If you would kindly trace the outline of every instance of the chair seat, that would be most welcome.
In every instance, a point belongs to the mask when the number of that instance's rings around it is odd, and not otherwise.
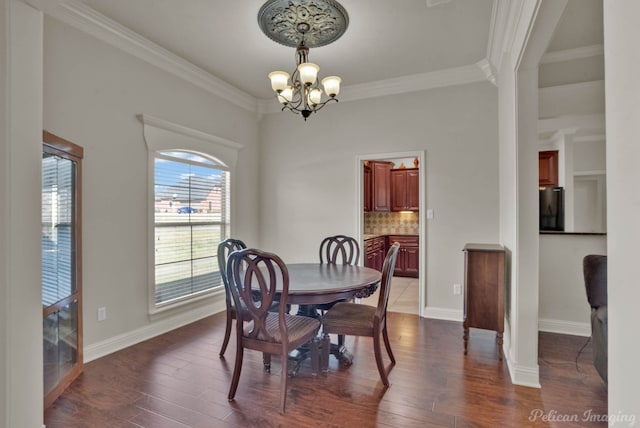
[[[296,348],[309,340],[309,336],[315,336],[320,326],[320,321],[316,319],[308,317],[285,314],[285,322],[287,326],[288,341],[290,348]],[[282,343],[282,339],[281,332],[279,328],[279,318],[278,313],[269,312],[266,317],[265,325],[268,333],[275,339],[275,343]],[[253,321],[246,325],[243,332],[247,337],[253,329]]]
[[[346,302],[338,302],[323,316],[323,330],[327,333],[335,333],[364,336],[373,336],[374,332],[374,318],[376,311],[376,307],[363,304],[359,304]]]

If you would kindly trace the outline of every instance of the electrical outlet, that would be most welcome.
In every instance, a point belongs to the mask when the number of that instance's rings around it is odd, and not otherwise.
[[[461,284],[453,284],[453,294],[456,295],[461,295]]]
[[[98,316],[97,314],[98,321],[102,321],[106,320],[107,316],[106,307],[101,307],[99,308],[98,309]]]

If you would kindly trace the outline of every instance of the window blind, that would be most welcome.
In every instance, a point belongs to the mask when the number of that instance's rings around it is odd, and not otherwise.
[[[75,242],[73,217],[75,188],[74,187],[74,162],[50,153],[44,152],[42,162],[42,227],[41,237],[42,259],[42,303],[44,307],[48,307],[75,292],[74,264]]]
[[[154,161],[154,201],[155,237],[154,241],[155,267],[155,305],[159,306],[197,296],[222,286],[220,271],[217,261],[217,244],[227,237],[230,225],[229,211],[230,177],[225,167],[205,157],[189,152],[174,152],[157,152]]]

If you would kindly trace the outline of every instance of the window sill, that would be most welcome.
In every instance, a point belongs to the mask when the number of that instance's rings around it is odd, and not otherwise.
[[[220,286],[213,289],[205,291],[200,294],[183,298],[170,302],[158,305],[154,305],[149,308],[149,316],[151,319],[163,317],[170,313],[191,305],[195,306],[205,301],[219,301],[218,297],[222,296],[223,300],[225,295],[224,287]]]

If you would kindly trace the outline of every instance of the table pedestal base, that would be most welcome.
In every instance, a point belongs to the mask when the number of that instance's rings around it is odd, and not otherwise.
[[[346,368],[350,367],[353,362],[353,354],[349,352],[345,346],[334,343],[331,343],[328,335],[324,335],[323,337],[319,337],[288,354],[288,376],[293,377],[297,375],[302,363],[309,357],[312,368],[312,376],[316,376],[320,373],[323,376],[327,376],[330,355],[333,355],[338,361],[341,367]]]

